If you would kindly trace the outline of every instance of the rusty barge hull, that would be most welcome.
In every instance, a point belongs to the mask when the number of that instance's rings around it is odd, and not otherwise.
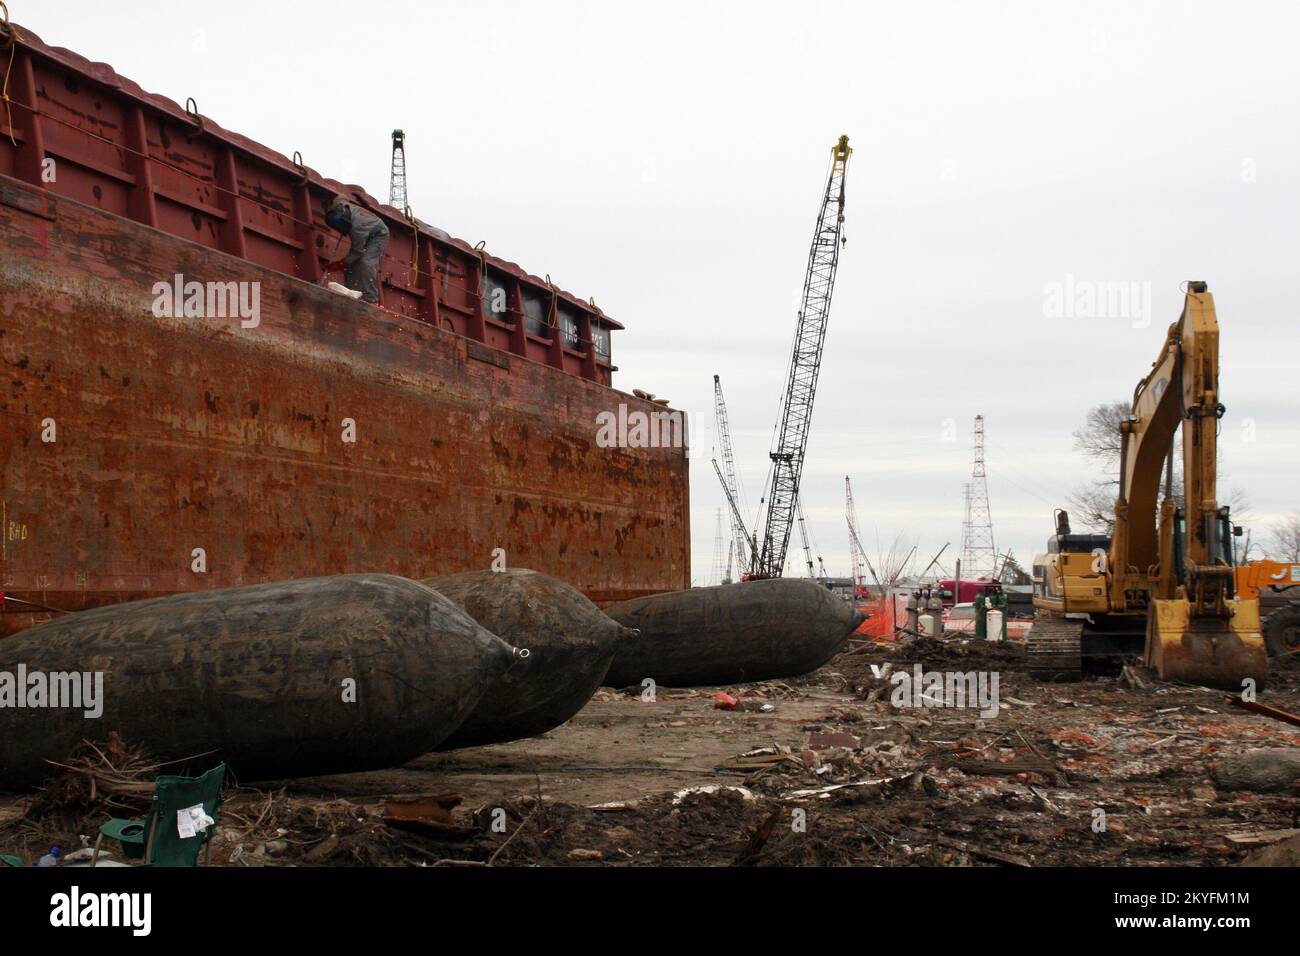
[[[69,160],[74,143],[33,151],[56,124],[38,110],[51,99],[91,98],[100,113],[135,111],[141,137],[170,123],[161,107],[127,96],[100,71],[69,67],[66,51],[43,54],[29,34],[19,34],[13,123],[0,132],[0,476],[0,587],[7,597],[0,636],[64,611],[185,591],[340,573],[379,571],[417,578],[487,568],[499,551],[508,566],[529,566],[571,583],[598,604],[689,586],[688,464],[685,447],[601,447],[597,416],[619,410],[664,411],[607,385],[613,367],[589,339],[600,312],[588,305],[575,325],[589,337],[584,352],[559,347],[569,325],[554,326],[543,346],[528,329],[531,276],[432,231],[408,238],[415,256],[446,264],[421,299],[385,281],[383,310],[341,297],[311,282],[329,255],[304,228],[302,248],[260,241],[246,204],[234,203],[244,255],[226,227],[200,230],[212,242],[186,237],[149,217],[176,189],[142,195],[148,163],[131,174],[109,175],[110,159],[130,170],[133,154],[108,147]],[[180,274],[186,281],[256,283],[261,311],[255,327],[237,317],[183,317],[157,308],[156,286]],[[480,279],[510,284],[508,321],[484,312],[477,290]],[[226,163],[263,163],[263,186],[276,171],[212,125],[192,142],[226,136]],[[299,197],[314,211],[340,186],[308,172]],[[291,251],[290,263],[258,261],[252,247]],[[552,304],[578,315],[578,300],[553,288]],[[402,254],[401,224],[393,222],[389,257]],[[111,192],[85,188],[93,173],[117,185]],[[48,158],[56,158],[59,180],[40,181]]]

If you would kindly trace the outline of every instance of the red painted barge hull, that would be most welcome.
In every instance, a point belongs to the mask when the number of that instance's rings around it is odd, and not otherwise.
[[[10,109],[0,113],[0,589],[6,594],[0,637],[53,615],[32,605],[65,611],[176,592],[339,573],[378,571],[419,578],[487,568],[500,548],[509,567],[530,567],[569,582],[600,604],[690,586],[688,467],[685,447],[602,447],[597,440],[600,413],[666,411],[611,388],[610,333],[622,327],[593,305],[424,223],[411,223],[368,197],[135,86],[106,67],[44,44],[21,28],[0,58],[13,54]],[[324,206],[336,192],[347,192],[387,220],[393,235],[381,269],[382,310],[350,300],[314,285],[334,251],[321,222]],[[156,286],[180,274],[185,281],[257,284],[259,322],[156,314]]]
[[[660,409],[588,380],[359,303],[0,176],[0,494],[4,526],[0,586],[10,596],[64,610],[175,592],[345,572],[380,571],[418,578],[488,567],[500,547],[508,565],[536,568],[573,584],[598,603],[689,586],[688,474],[685,448],[599,448],[596,416],[623,404],[648,411]],[[261,281],[261,324],[245,330],[238,319],[155,318],[150,287],[165,276],[162,265],[191,277]],[[0,616],[6,634],[43,618],[25,613]],[[193,571],[195,548],[203,548],[207,571]],[[355,442],[343,441],[346,418],[355,422]]]

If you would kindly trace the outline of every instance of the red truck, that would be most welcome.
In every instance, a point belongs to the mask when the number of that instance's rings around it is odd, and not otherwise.
[[[973,603],[979,595],[996,593],[1001,591],[1002,587],[999,581],[987,578],[967,579],[960,580],[959,593],[955,587],[956,582],[952,579],[948,579],[939,581],[939,587],[942,593],[941,599],[944,609],[951,608],[954,604]]]

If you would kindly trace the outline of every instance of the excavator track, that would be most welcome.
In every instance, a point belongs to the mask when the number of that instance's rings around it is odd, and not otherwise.
[[[1039,618],[1028,633],[1028,672],[1037,680],[1051,682],[1072,682],[1082,680],[1082,634],[1085,626],[1084,622],[1061,618]]]

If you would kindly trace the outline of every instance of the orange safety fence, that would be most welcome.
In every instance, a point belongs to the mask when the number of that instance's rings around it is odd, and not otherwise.
[[[860,599],[854,602],[855,608],[869,617],[854,632],[856,636],[866,637],[878,642],[887,642],[895,640],[895,625],[906,623],[906,595],[894,595],[885,597]]]

